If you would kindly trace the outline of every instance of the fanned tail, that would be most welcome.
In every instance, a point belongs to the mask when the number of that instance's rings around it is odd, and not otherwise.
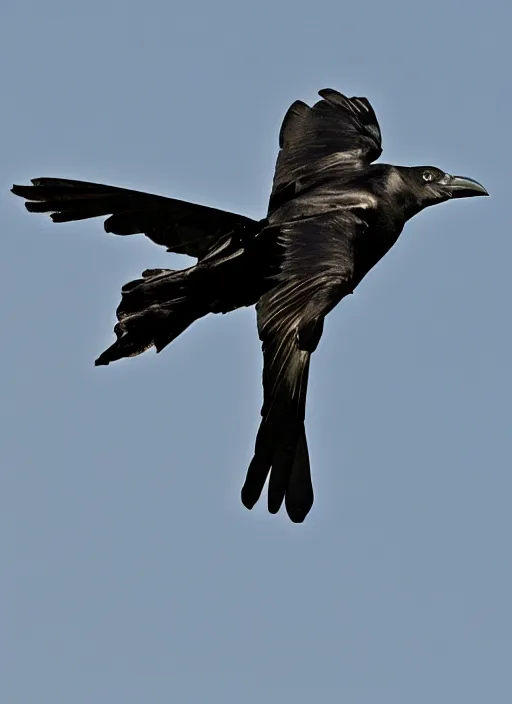
[[[152,346],[159,352],[189,327],[193,322],[207,313],[209,309],[200,305],[199,301],[193,294],[189,276],[190,269],[184,270],[150,269],[143,272],[142,277],[125,285],[122,290],[122,299],[117,311],[118,322],[114,329],[117,341],[101,354],[95,362],[96,366],[105,365],[122,358],[139,355]]]

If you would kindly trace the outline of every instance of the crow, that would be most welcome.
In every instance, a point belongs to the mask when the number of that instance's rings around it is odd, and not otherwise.
[[[306,393],[311,355],[319,344],[326,315],[352,291],[396,242],[406,222],[426,207],[452,199],[488,195],[486,189],[473,179],[448,174],[439,168],[428,166],[408,167],[374,163],[382,153],[380,128],[372,105],[364,97],[347,97],[333,89],[324,89],[314,106],[296,100],[286,112],[279,134],[279,149],[267,215],[260,221],[222,210],[142,192],[88,182],[56,178],[35,178],[30,186],[14,185],[11,192],[26,199],[29,212],[50,213],[53,221],[60,223],[105,216],[104,230],[120,236],[141,233],[169,251],[197,258],[197,264],[181,270],[150,269],[122,288],[122,300],[117,310],[116,341],[96,359],[96,365],[106,365],[121,358],[138,355],[152,346],[160,351],[195,321],[209,313],[225,313],[244,306],[256,305],[258,330],[263,350],[263,394],[262,417],[241,497],[248,510],[254,506],[268,481],[268,511],[276,514],[284,502],[290,520],[303,523],[314,501],[305,428]]]

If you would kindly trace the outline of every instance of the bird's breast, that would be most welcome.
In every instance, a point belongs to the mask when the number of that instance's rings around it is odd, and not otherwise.
[[[361,280],[384,256],[396,242],[402,229],[394,226],[390,223],[384,223],[373,220],[361,233],[355,242],[354,251],[354,273],[355,285],[357,285]]]

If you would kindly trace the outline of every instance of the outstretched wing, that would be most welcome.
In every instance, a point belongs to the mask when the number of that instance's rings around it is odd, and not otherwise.
[[[268,506],[271,513],[277,513],[284,499],[289,517],[296,522],[302,522],[313,504],[313,497],[304,424],[307,386],[310,357],[321,337],[325,315],[346,295],[351,293],[354,267],[354,245],[358,234],[365,226],[354,213],[330,211],[319,216],[280,225],[278,240],[281,249],[282,263],[273,288],[261,297],[257,305],[259,335],[263,343],[264,364],[263,377],[264,400],[261,413],[262,419],[256,440],[255,451],[242,492],[242,502],[251,509],[258,499],[269,473]]]
[[[51,178],[32,179],[32,186],[13,185],[12,192],[28,201],[25,205],[30,212],[51,213],[53,222],[66,222],[104,216],[109,216],[104,224],[106,232],[122,235],[142,233],[157,244],[167,247],[168,251],[189,255],[201,259],[218,243],[219,239],[239,229],[254,225],[254,221],[244,216],[178,200],[122,188],[75,180]]]
[[[281,127],[279,138],[280,151],[278,155],[269,207],[269,212],[273,212],[281,203],[287,200],[304,188],[315,184],[325,177],[325,171],[336,168],[338,173],[344,170],[351,171],[366,166],[378,158],[382,152],[380,128],[374,111],[368,100],[362,97],[349,98],[332,89],[325,89],[318,92],[322,99],[311,107],[299,100],[293,103],[286,114]]]

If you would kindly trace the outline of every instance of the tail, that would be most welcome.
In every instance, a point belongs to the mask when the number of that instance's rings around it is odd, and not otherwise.
[[[240,277],[238,260],[243,252],[243,243],[250,240],[264,228],[266,221],[257,222],[241,215],[179,200],[122,188],[82,181],[44,177],[31,180],[33,185],[14,185],[11,191],[26,200],[25,206],[29,212],[50,213],[52,220],[61,223],[106,216],[105,231],[119,235],[144,234],[155,243],[165,246],[170,251],[196,257],[203,266],[182,270],[153,269],[143,272],[142,278],[125,285],[122,290],[122,300],[117,311],[118,323],[114,329],[118,340],[96,360],[96,365],[106,365],[120,358],[138,355],[153,345],[158,353],[193,322],[213,310],[217,291],[217,312],[226,312],[242,305],[252,305],[257,299],[258,274],[250,266],[247,275],[252,283],[248,297],[244,289],[239,303],[230,300]],[[222,276],[229,278],[230,272],[234,275],[234,284],[222,284]],[[217,277],[217,266],[227,263],[227,267]]]
[[[208,307],[197,297],[195,289],[191,282],[190,273],[194,268],[182,270],[152,269],[143,272],[142,278],[126,284],[122,290],[122,299],[117,311],[118,322],[114,329],[117,341],[101,354],[95,362],[96,366],[105,365],[122,358],[135,356],[154,346],[158,352],[168,345],[195,321],[209,312]]]

